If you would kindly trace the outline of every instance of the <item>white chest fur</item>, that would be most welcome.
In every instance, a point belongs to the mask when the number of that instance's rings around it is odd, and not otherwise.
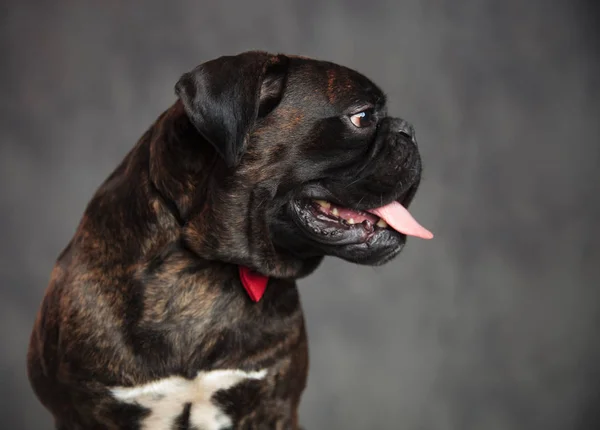
[[[234,369],[232,370],[217,370],[206,372],[199,372],[194,379],[187,379],[177,376],[161,379],[144,385],[132,387],[116,387],[110,390],[115,398],[126,403],[137,404],[152,411],[144,419],[141,426],[142,430],[160,430],[173,428],[174,422],[184,409],[186,404],[191,403],[189,419],[190,425],[207,430],[221,430],[231,426],[231,419],[216,405],[211,400],[213,394],[220,390],[228,389],[247,379],[263,379],[268,372],[264,370],[249,372]]]

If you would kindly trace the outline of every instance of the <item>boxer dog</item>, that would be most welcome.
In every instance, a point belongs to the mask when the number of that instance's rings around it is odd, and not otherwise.
[[[407,236],[432,237],[406,210],[420,184],[421,162],[412,125],[387,115],[385,95],[375,84],[356,71],[324,61],[260,52],[249,52],[208,61],[182,76],[175,87],[178,100],[158,118],[90,200],[75,235],[57,260],[33,329],[28,355],[28,374],[36,395],[54,417],[57,430],[136,429],[298,429],[298,406],[306,382],[308,365],[307,336],[295,280],[311,273],[327,254],[363,265],[383,265],[401,252]]]

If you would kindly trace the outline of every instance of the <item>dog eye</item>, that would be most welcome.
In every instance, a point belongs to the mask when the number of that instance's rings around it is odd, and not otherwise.
[[[366,110],[349,116],[353,125],[359,128],[367,127],[373,124],[374,120],[374,116],[372,110]]]

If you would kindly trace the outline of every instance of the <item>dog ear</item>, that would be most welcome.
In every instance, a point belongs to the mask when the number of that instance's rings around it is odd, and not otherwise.
[[[252,51],[233,56],[224,56],[202,64],[181,77],[175,87],[175,92],[182,102],[187,115],[196,128],[215,148],[230,168],[238,164],[246,148],[248,135],[252,126],[257,119],[265,116],[275,108],[281,99],[285,85],[289,59],[283,55],[272,55],[264,52]]]

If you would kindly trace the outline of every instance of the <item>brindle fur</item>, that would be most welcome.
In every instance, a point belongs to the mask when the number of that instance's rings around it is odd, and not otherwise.
[[[313,60],[255,52],[243,54],[235,67],[222,69],[218,84],[234,88],[229,100],[204,100],[208,105],[250,100],[250,116],[238,135],[230,132],[231,148],[216,143],[225,126],[219,122],[200,130],[192,98],[199,97],[190,74],[178,84],[179,100],[161,115],[94,195],[72,240],[59,257],[34,326],[28,356],[28,373],[36,394],[54,416],[58,429],[135,429],[148,411],[136,406],[120,404],[109,393],[109,387],[139,385],[176,374],[191,379],[199,371],[226,368],[249,370],[269,368],[268,376],[262,381],[246,381],[227,391],[218,392],[215,399],[232,418],[236,428],[298,429],[297,407],[307,379],[308,357],[305,327],[295,279],[313,272],[325,253],[288,250],[271,239],[269,220],[275,217],[273,201],[286,201],[310,176],[336,174],[365,153],[363,148],[342,148],[341,132],[314,123],[349,97],[367,95],[383,105],[384,95],[363,76],[346,68]],[[271,277],[264,296],[257,304],[250,301],[239,280],[237,266],[243,264]],[[187,428],[190,405],[183,405],[178,428]],[[340,155],[335,161],[319,147],[326,145]]]

